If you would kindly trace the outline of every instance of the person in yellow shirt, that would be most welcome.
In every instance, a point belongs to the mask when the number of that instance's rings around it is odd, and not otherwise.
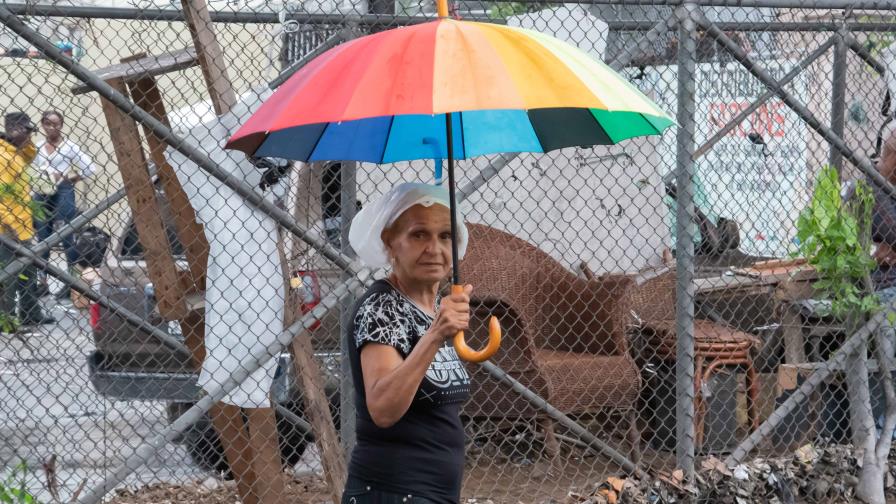
[[[34,236],[32,203],[30,194],[31,190],[28,173],[29,166],[37,154],[37,149],[32,141],[32,135],[37,129],[28,115],[22,112],[11,112],[4,115],[4,131],[0,136],[0,232],[26,246]],[[44,314],[36,295],[36,269],[32,267],[26,269],[18,280],[10,281],[0,287],[0,314],[10,317],[16,317],[22,325],[34,325],[52,323],[56,320]],[[15,253],[8,248],[0,246],[0,267],[15,259]],[[19,306],[17,311],[15,298],[17,289],[19,293]]]

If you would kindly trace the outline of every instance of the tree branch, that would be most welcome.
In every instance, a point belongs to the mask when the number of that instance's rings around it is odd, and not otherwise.
[[[893,382],[889,351],[890,345],[880,327],[875,333],[876,350],[879,372],[882,376],[882,382],[886,403],[885,421],[875,447],[875,454],[879,461],[884,459],[889,455],[894,429],[896,429],[896,389]],[[892,330],[892,326],[887,326],[888,330]]]
[[[871,409],[867,354],[868,348],[868,340],[861,342],[856,352],[849,356],[845,364],[845,376],[849,398],[849,411],[853,445],[863,450],[866,455],[874,454],[875,440],[875,431],[876,427]],[[848,328],[852,324],[847,324]]]

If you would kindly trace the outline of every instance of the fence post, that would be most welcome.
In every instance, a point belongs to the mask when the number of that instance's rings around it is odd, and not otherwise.
[[[843,28],[841,28],[835,36],[834,55],[832,71],[831,114],[831,131],[839,137],[843,139],[845,126],[845,100],[847,69],[847,45]],[[843,179],[842,152],[830,145],[829,164],[837,169],[841,180]]]
[[[676,203],[676,256],[677,262],[676,309],[676,332],[677,340],[676,363],[676,395],[679,399],[676,405],[676,456],[677,466],[684,471],[688,481],[692,480],[694,473],[695,441],[694,406],[694,283],[694,246],[693,239],[696,230],[692,214],[695,137],[695,109],[696,51],[697,41],[696,22],[693,17],[699,10],[694,3],[686,3],[676,11],[679,19],[677,91],[678,106],[677,115],[678,128],[677,137],[676,182],[677,191]]]
[[[340,432],[347,461],[355,444],[355,414],[354,389],[350,364],[348,357],[348,342],[345,335],[352,321],[353,309],[356,300],[354,293],[350,293],[341,300],[340,307],[340,345],[341,367],[340,402]],[[354,257],[354,253],[349,243],[349,229],[356,210],[357,192],[357,163],[350,161],[342,162],[340,189],[341,233],[340,241],[342,253],[350,257]],[[344,271],[342,280],[348,280],[352,273]]]

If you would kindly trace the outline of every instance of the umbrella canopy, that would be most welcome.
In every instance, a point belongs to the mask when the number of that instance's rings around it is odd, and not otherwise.
[[[448,158],[452,248],[452,293],[462,292],[458,262],[454,160],[501,152],[544,152],[565,147],[611,144],[633,137],[660,133],[674,122],[650,100],[611,69],[575,47],[535,31],[514,27],[447,19],[447,0],[438,0],[440,20],[386,31],[347,42],[322,54],[286,81],[231,138],[226,147],[241,150],[252,156],[270,156],[304,161],[351,160],[381,163],[431,158]],[[491,318],[487,348],[477,352],[466,346],[463,331],[455,336],[454,343],[460,358],[480,363],[498,350],[502,332],[495,316]]]
[[[329,50],[297,72],[273,94],[233,136],[227,146],[251,155],[284,157],[306,162],[338,159],[382,163],[447,156],[445,113],[451,113],[453,158],[458,159],[502,152],[544,152],[565,147],[613,144],[632,137],[659,134],[674,121],[643,94],[606,65],[573,46],[538,32],[516,27],[445,19],[386,31],[356,39]]]

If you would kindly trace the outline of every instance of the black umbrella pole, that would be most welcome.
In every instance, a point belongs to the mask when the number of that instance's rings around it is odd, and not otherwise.
[[[457,215],[455,189],[454,162],[453,145],[452,120],[452,113],[445,113],[446,123],[448,175],[449,200],[450,210],[451,236],[452,262],[452,281],[453,285],[460,285],[460,275],[458,263],[457,232]]]

